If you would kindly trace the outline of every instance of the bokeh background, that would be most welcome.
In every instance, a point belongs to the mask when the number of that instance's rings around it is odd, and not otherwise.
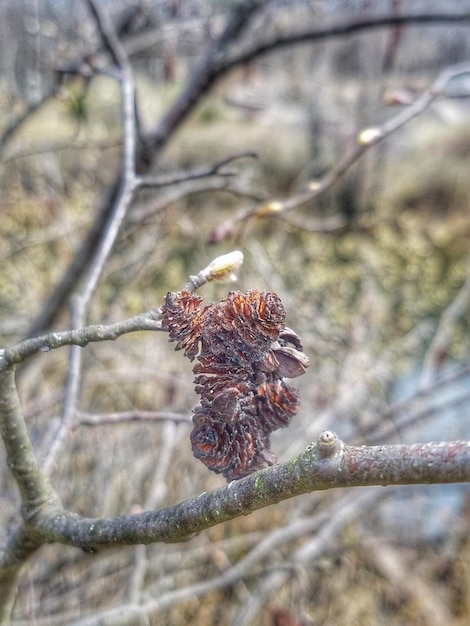
[[[152,168],[156,175],[213,164],[235,154],[246,154],[227,165],[232,177],[215,176],[139,193],[129,212],[93,302],[89,323],[111,323],[161,305],[166,292],[178,290],[217,255],[239,248],[246,258],[234,285],[211,283],[200,290],[210,300],[222,299],[229,289],[259,288],[277,291],[286,306],[288,323],[301,337],[311,364],[307,374],[293,382],[301,392],[301,407],[290,428],[273,436],[273,448],[281,460],[299,453],[327,427],[349,443],[393,443],[470,438],[469,401],[470,73],[450,82],[445,94],[408,124],[368,151],[323,194],[289,212],[257,211],[264,203],[291,198],[327,174],[355,145],[360,130],[381,125],[409,106],[447,67],[470,60],[469,22],[387,27],[278,49],[230,72],[200,99]],[[15,624],[96,624],[109,609],[154,603],[145,621],[119,621],[119,609],[105,624],[330,625],[464,625],[470,620],[470,498],[465,485],[344,490],[306,495],[209,530],[185,544],[115,549],[91,556],[63,546],[44,547],[25,570],[15,608]],[[69,74],[66,69],[95,50],[92,63],[105,67],[96,26],[85,3],[68,0],[19,0],[0,4],[0,110],[2,114],[0,186],[0,343],[11,346],[25,335],[96,218],[99,205],[120,174],[122,127],[118,84],[112,75]],[[86,347],[79,411],[51,475],[66,507],[84,516],[118,515],[171,505],[224,484],[223,478],[207,471],[190,453],[191,408],[197,404],[190,363],[168,343],[165,333],[142,332]],[[155,128],[220,34],[234,2],[202,0],[109,2],[104,3],[128,52],[137,81],[139,118],[143,130]],[[234,48],[289,32],[387,12],[470,12],[470,2],[271,0],[253,18]],[[17,372],[23,408],[39,458],[46,458],[63,409],[68,353],[64,349],[38,355]],[[19,502],[0,450],[0,520],[4,537]],[[65,306],[53,328],[67,328],[70,316]],[[10,134],[9,127],[27,110],[27,119]],[[240,222],[235,216],[251,210],[254,216]]]

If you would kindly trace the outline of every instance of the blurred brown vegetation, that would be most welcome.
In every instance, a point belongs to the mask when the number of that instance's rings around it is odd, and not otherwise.
[[[419,370],[440,318],[466,280],[470,237],[470,105],[466,99],[443,101],[362,158],[329,192],[291,213],[252,219],[226,240],[210,245],[213,228],[264,199],[288,196],[337,162],[362,127],[377,124],[396,112],[382,101],[386,91],[407,86],[424,89],[449,61],[444,50],[457,31],[459,61],[470,51],[469,33],[446,27],[437,45],[434,31],[422,27],[408,30],[393,71],[382,73],[384,30],[282,51],[261,58],[247,71],[233,73],[205,98],[172,140],[155,173],[212,163],[239,152],[256,150],[258,157],[237,160],[237,174],[224,189],[196,189],[177,199],[174,188],[141,192],[130,212],[93,303],[91,323],[111,323],[159,305],[167,291],[176,290],[216,256],[237,247],[246,255],[236,288],[242,290],[254,287],[276,290],[287,308],[289,325],[297,331],[311,360],[310,371],[295,384],[301,391],[301,410],[289,429],[274,436],[274,448],[281,459],[299,452],[326,426],[348,441],[382,443],[470,436],[470,425],[462,407],[461,388],[448,387],[446,399],[430,395],[413,431],[399,425],[405,411],[393,413],[393,404],[418,390]],[[464,625],[470,620],[470,500],[460,490],[455,504],[431,488],[409,489],[403,502],[395,489],[370,500],[306,563],[294,558],[317,532],[278,541],[234,585],[172,601],[147,623],[172,625],[311,624]],[[67,508],[87,516],[115,515],[170,505],[224,483],[190,455],[190,410],[196,403],[190,365],[160,333],[141,333],[86,347],[79,416],[51,477]],[[111,78],[100,76],[89,82],[71,81],[26,124],[7,146],[1,167],[0,332],[2,346],[19,340],[62,274],[95,215],[101,196],[119,174],[120,118],[117,87]],[[24,572],[15,609],[15,624],[69,624],[83,616],[141,598],[158,598],[220,575],[276,530],[307,516],[336,516],[346,492],[307,495],[210,530],[186,544],[115,549],[91,556],[60,545],[43,548]],[[45,457],[62,409],[67,352],[60,349],[34,358],[19,373],[21,399],[38,456]],[[150,71],[166,60],[149,54],[137,75],[142,122],[150,127],[161,115],[191,70],[191,63],[175,49],[175,80],[164,83]],[[92,426],[80,424],[82,416],[136,410],[180,412],[189,423],[154,420]],[[469,362],[470,340],[468,311],[455,324],[442,366],[444,374]],[[18,502],[4,462],[0,476],[2,534]],[[332,232],[317,232],[317,218],[345,216],[346,224]],[[200,290],[210,300],[222,298],[231,287],[215,283]],[[306,3],[290,19],[322,19],[321,11]],[[15,98],[3,85],[2,116],[12,111]],[[278,571],[284,574],[280,588],[272,582],[272,594],[262,586]],[[251,617],[241,613],[259,594],[263,601]],[[419,39],[433,42],[436,50],[432,64]],[[56,327],[67,328],[68,317],[65,311]],[[427,420],[438,419],[427,436]],[[381,510],[383,498],[396,504]],[[406,510],[405,521],[393,523]]]

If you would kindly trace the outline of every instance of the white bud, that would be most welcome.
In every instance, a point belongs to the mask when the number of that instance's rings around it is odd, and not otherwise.
[[[244,259],[243,253],[237,250],[218,257],[211,262],[201,273],[206,282],[210,282],[215,280],[230,281],[236,280],[236,272],[242,264]]]
[[[383,134],[380,128],[375,127],[371,127],[363,130],[359,133],[357,140],[359,144],[364,146],[372,144],[382,138]]]

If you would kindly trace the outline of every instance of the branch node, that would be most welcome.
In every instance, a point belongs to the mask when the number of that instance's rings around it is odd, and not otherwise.
[[[317,439],[316,446],[318,454],[320,458],[327,458],[332,456],[336,454],[340,449],[341,441],[338,437],[334,432],[329,430],[325,430],[320,433]]]

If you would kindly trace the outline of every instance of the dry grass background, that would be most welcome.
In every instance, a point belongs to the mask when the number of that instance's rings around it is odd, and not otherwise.
[[[235,288],[243,290],[253,287],[276,290],[286,304],[288,323],[302,338],[312,366],[296,383],[301,391],[301,408],[291,427],[274,438],[275,450],[282,459],[302,450],[322,428],[332,427],[347,441],[366,441],[368,434],[388,426],[387,442],[406,440],[414,436],[393,423],[385,412],[396,399],[397,381],[407,380],[420,364],[439,317],[465,281],[470,227],[468,176],[470,161],[470,124],[468,115],[455,127],[427,116],[369,156],[315,206],[308,206],[287,217],[251,220],[238,244],[246,258]],[[159,305],[166,291],[178,289],[212,258],[234,247],[234,242],[207,244],[211,229],[257,198],[288,195],[319,169],[337,159],[359,121],[346,118],[346,106],[360,106],[358,83],[351,79],[338,96],[338,82],[327,82],[328,97],[341,110],[323,116],[325,128],[337,128],[317,144],[308,115],[313,96],[304,71],[311,58],[306,54],[262,66],[248,85],[237,78],[210,96],[171,144],[160,167],[165,170],[211,162],[242,150],[257,150],[260,158],[241,160],[237,180],[248,192],[243,196],[223,190],[191,194],[138,221],[132,215],[160,204],[166,193],[141,195],[111,257],[89,321],[110,323]],[[293,559],[315,536],[315,531],[277,543],[233,585],[174,603],[151,619],[150,624],[239,626],[243,623],[266,625],[464,625],[470,619],[470,503],[448,511],[439,499],[429,513],[444,520],[437,535],[430,534],[421,509],[416,509],[412,531],[383,518],[378,500],[370,500],[308,562]],[[91,221],[104,188],[118,172],[119,121],[115,90],[109,79],[96,79],[86,97],[87,117],[79,122],[71,115],[68,98],[50,104],[24,128],[10,152],[71,140],[78,145],[5,160],[1,171],[0,299],[2,344],[17,341],[61,274]],[[275,531],[303,517],[333,516],[356,495],[343,492],[308,495],[211,529],[186,544],[117,549],[90,556],[62,546],[45,546],[26,568],[15,609],[15,624],[67,624],[84,615],[132,600],[139,589],[144,599],[164,597],[169,593],[218,576]],[[53,471],[53,482],[67,507],[85,516],[126,514],[149,506],[164,507],[224,484],[222,478],[210,473],[190,455],[189,423],[143,422],[75,427]],[[188,417],[197,400],[193,392],[191,366],[160,333],[141,333],[86,347],[80,410],[94,414],[133,410],[176,411]],[[21,400],[39,457],[47,452],[62,407],[67,354],[64,349],[37,356],[19,373]],[[469,363],[470,339],[467,315],[456,324],[447,356],[449,363]],[[147,123],[157,116],[175,86],[153,88],[144,78],[139,82]],[[315,233],[309,227],[311,217],[351,210],[355,212],[351,226],[333,234]],[[6,468],[0,475],[2,532],[13,509],[15,493]],[[260,112],[248,112],[226,102],[249,97],[264,104]],[[265,598],[255,616],[242,623],[240,614],[259,595]],[[201,289],[209,299],[221,299],[231,286],[216,284]],[[276,573],[284,573],[281,586],[268,593],[262,586]],[[404,507],[434,497],[415,489]],[[460,436],[469,436],[470,426],[462,413]],[[353,115],[374,117],[374,108]],[[143,554],[146,568],[140,581]],[[449,432],[443,422],[442,439]]]

